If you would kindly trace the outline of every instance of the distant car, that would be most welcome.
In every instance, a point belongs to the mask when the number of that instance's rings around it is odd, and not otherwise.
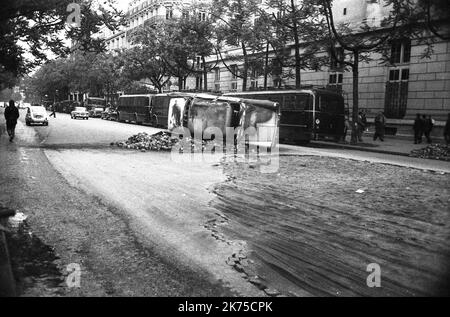
[[[46,110],[45,107],[38,105],[34,106],[32,106],[28,107],[26,116],[25,117],[26,125],[36,124],[40,124],[48,126],[48,124],[49,118]]]
[[[104,108],[99,107],[95,107],[97,108],[94,108],[90,110],[89,111],[89,116],[92,117],[96,118],[100,118],[103,112],[104,112]]]
[[[71,119],[75,119],[80,118],[88,120],[89,118],[89,114],[85,107],[75,107],[75,108],[71,113]]]
[[[112,120],[117,121],[118,117],[118,113],[117,112],[114,108],[110,107],[109,107],[104,111],[103,111],[101,115],[101,119],[110,120]]]

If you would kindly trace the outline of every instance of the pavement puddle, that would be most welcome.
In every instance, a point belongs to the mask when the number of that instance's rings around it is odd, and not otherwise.
[[[42,242],[31,230],[25,214],[18,212],[14,217],[10,217],[5,226],[8,230],[6,236],[12,269],[16,284],[16,292],[18,296],[59,296],[64,295],[64,277],[58,268],[57,264],[58,258],[55,254],[53,248]]]

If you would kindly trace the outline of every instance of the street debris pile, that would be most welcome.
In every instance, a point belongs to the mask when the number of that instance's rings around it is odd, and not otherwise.
[[[134,135],[130,137],[127,141],[121,142],[112,143],[111,145],[116,145],[122,148],[139,150],[143,152],[148,151],[170,151],[175,146],[179,144],[180,140],[178,137],[174,137],[168,132],[163,131],[158,133],[151,135],[145,132]],[[183,152],[185,145],[190,145],[192,151],[203,151],[207,145],[207,141],[200,141],[189,137],[182,141],[184,143],[180,145],[180,152]]]
[[[450,146],[441,144],[432,144],[420,149],[411,151],[411,152],[410,156],[414,157],[423,158],[433,159],[446,161],[450,161]]]

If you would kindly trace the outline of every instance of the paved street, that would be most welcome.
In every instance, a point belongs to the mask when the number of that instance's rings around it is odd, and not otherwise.
[[[27,265],[15,263],[15,270],[22,278],[20,286],[23,295],[46,295],[203,296],[223,296],[237,294],[245,296],[361,296],[414,296],[442,294],[448,291],[448,265],[450,258],[449,180],[450,164],[445,162],[318,146],[304,147],[284,145],[280,148],[279,171],[269,174],[260,173],[257,162],[227,161],[178,163],[172,160],[170,153],[125,150],[110,146],[111,142],[121,141],[138,132],[156,133],[158,129],[97,119],[71,120],[69,115],[58,114],[56,119],[51,118],[49,127],[26,127],[23,121],[19,123],[16,140],[11,145],[5,136],[3,116],[0,112],[0,141],[0,203],[23,213],[27,217],[25,229],[46,251],[35,255],[40,260],[45,252],[47,260],[40,274],[35,274],[32,257]],[[63,282],[66,266],[71,263],[80,264],[82,271],[80,288],[67,288]],[[367,267],[372,262],[381,266],[381,288],[371,288],[366,285]],[[19,246],[25,238],[18,235],[11,241]],[[20,259],[20,252],[13,253],[13,258]]]

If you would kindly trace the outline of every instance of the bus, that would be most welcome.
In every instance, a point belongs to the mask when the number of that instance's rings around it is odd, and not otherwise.
[[[119,122],[133,122],[139,124],[151,124],[151,117],[150,112],[152,97],[152,95],[148,94],[141,95],[123,95],[119,97],[118,102],[117,110]]]
[[[121,122],[131,122],[139,124],[145,124],[166,129],[171,128],[179,118],[175,112],[177,111],[184,112],[185,105],[192,99],[193,94],[185,93],[161,93],[159,94],[131,95],[123,95],[119,97],[117,110],[118,112],[118,120]]]
[[[242,138],[246,132],[250,132],[251,127],[256,133],[255,138],[252,143],[259,146],[270,147],[276,145],[279,125],[279,107],[278,103],[266,100],[252,99],[244,99],[231,97],[203,95],[194,96],[185,109],[185,118],[187,124],[183,124],[193,135],[198,128],[202,128],[202,135],[209,129],[214,129],[212,131],[219,129],[222,134],[222,137],[226,137],[228,128],[232,128],[238,134],[233,137]],[[196,120],[200,120],[202,126],[196,127]],[[207,138],[204,134],[203,138]]]
[[[283,141],[302,143],[307,143],[311,140],[316,139],[331,138],[337,141],[343,136],[345,127],[345,108],[343,96],[335,91],[319,88],[313,88],[309,89],[283,90],[259,91],[255,91],[228,93],[223,95],[230,96],[253,99],[268,100],[279,103],[281,112],[279,138]]]
[[[85,106],[88,112],[90,117],[101,117],[101,113],[105,110],[106,106],[106,102],[105,98],[95,97],[88,97],[85,101]]]

